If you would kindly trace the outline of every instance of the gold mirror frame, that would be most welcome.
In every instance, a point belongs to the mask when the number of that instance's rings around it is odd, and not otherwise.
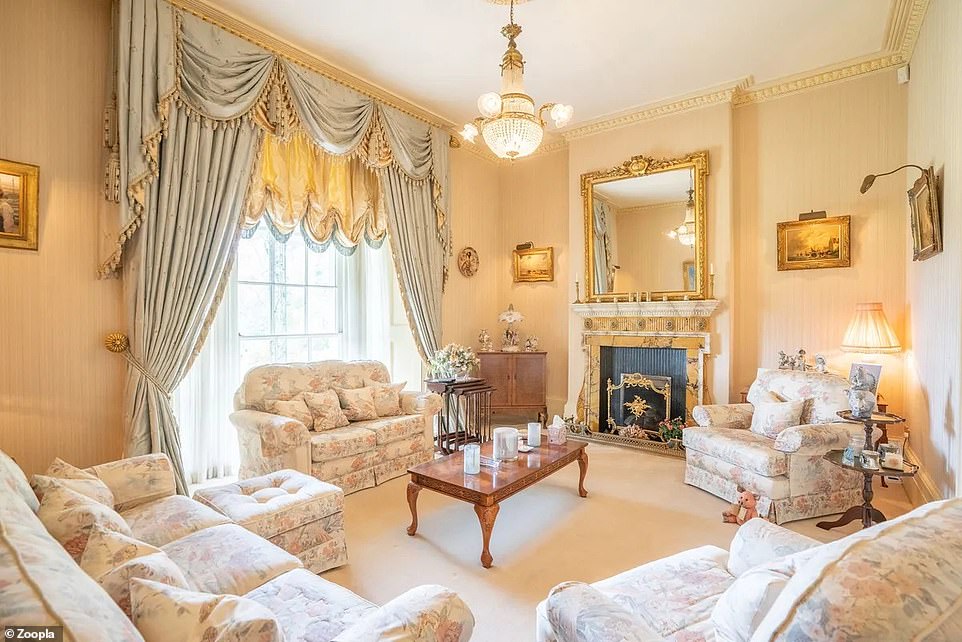
[[[707,196],[708,150],[673,159],[655,159],[642,155],[634,156],[627,161],[611,169],[581,174],[581,192],[584,208],[586,302],[629,301],[632,293],[618,292],[595,294],[594,263],[593,185],[680,169],[690,168],[694,173],[693,177],[695,209],[695,289],[691,291],[653,291],[649,293],[652,301],[661,300],[666,297],[670,300],[690,299],[699,300],[707,298]]]

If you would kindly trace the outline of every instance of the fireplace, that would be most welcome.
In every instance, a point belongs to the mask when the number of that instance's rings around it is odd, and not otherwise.
[[[598,389],[599,427],[600,432],[617,432],[617,428],[632,425],[647,429],[656,429],[659,422],[665,419],[686,416],[687,352],[684,348],[602,346],[600,352],[600,380],[605,383]]]

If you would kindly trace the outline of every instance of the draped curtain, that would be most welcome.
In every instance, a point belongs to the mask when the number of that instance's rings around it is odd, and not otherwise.
[[[116,244],[100,268],[104,277],[123,269],[132,359],[140,366],[128,368],[126,453],[166,452],[175,462],[179,491],[186,492],[178,434],[168,394],[180,383],[202,344],[224,288],[242,226],[269,209],[274,225],[282,234],[297,212],[309,233],[321,245],[331,239],[348,250],[360,235],[376,243],[387,230],[411,325],[423,357],[437,349],[440,338],[440,303],[446,262],[450,253],[450,230],[446,223],[447,133],[174,7],[165,0],[117,0],[117,103],[120,170],[117,187],[121,195]],[[350,171],[351,180],[340,180],[340,196],[307,181],[281,195],[276,177],[264,182],[263,154],[285,153],[285,163],[292,157],[281,148],[300,150],[301,160],[323,175]],[[376,181],[358,171],[362,166]]]

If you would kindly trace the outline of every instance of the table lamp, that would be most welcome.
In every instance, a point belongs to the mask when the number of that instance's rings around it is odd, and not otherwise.
[[[841,350],[847,352],[877,354],[896,353],[901,351],[901,345],[894,331],[888,322],[881,302],[856,303],[855,314],[849,324],[842,341]]]

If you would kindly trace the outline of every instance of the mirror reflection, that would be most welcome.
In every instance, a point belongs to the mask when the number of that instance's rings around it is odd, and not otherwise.
[[[593,294],[644,292],[696,292],[694,169],[687,167],[646,175],[626,178],[592,185],[593,225]]]

